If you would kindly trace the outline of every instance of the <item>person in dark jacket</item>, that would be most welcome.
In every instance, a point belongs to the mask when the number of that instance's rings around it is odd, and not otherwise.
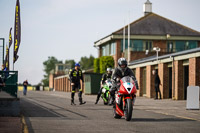
[[[28,82],[26,79],[23,83],[23,94],[26,95],[27,94],[27,90]]]
[[[137,91],[139,89],[138,84],[138,83],[133,72],[130,68],[127,67],[127,62],[125,58],[121,58],[119,59],[118,60],[118,67],[116,68],[115,69],[112,76],[113,82],[113,86],[110,92],[110,94],[112,98],[112,100],[110,104],[113,104],[115,95],[115,91],[120,87],[116,84],[120,81],[120,79],[126,76],[129,76],[134,80]]]
[[[106,73],[102,75],[101,84],[100,90],[99,90],[95,104],[97,104],[101,95],[103,87],[103,85],[104,85],[106,80],[109,79],[111,79],[112,73],[112,69],[111,68],[107,68],[107,73]]]
[[[74,102],[74,98],[76,89],[79,89],[79,94],[78,94],[80,105],[84,104],[87,102],[83,102],[82,99],[82,91],[80,83],[80,81],[81,79],[83,84],[84,82],[84,81],[81,69],[80,70],[80,65],[81,64],[77,63],[75,64],[75,68],[71,69],[70,72],[69,76],[70,78],[72,88],[71,97],[71,105],[76,105]]]
[[[158,99],[158,92],[161,100],[161,93],[159,87],[159,85],[161,85],[159,76],[157,71],[155,70],[153,70],[153,75],[155,75],[155,89],[156,95],[155,99]]]
[[[0,76],[0,93],[3,87],[5,87],[5,84],[3,80],[1,74]]]

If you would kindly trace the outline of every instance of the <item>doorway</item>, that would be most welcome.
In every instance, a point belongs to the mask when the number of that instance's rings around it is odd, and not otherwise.
[[[168,82],[169,86],[169,98],[172,98],[172,67],[167,68],[169,69],[168,73],[169,71],[169,78]]]
[[[143,88],[142,93],[143,91],[143,96],[146,96],[146,68],[144,68],[143,71]]]
[[[184,84],[183,82],[184,86],[184,100],[188,99],[187,98],[187,88],[189,84],[189,66],[184,66],[184,77],[183,75],[184,80],[183,78]]]

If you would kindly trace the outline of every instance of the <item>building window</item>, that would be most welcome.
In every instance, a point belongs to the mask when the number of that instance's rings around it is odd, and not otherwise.
[[[133,51],[144,51],[143,48],[143,41],[141,40],[131,40],[131,47]]]
[[[197,41],[176,41],[175,50],[177,52],[190,49],[197,48],[198,46]]]
[[[58,68],[59,71],[62,71],[63,69],[63,65],[59,65]]]
[[[114,42],[110,43],[109,43],[103,46],[102,47],[102,56],[105,56],[114,55],[116,50],[116,43]]]
[[[115,55],[116,54],[115,50],[116,52],[116,43],[114,42],[112,42],[110,46],[110,55]]]
[[[105,51],[105,46],[103,46],[102,49],[102,56],[105,56],[106,52]]]
[[[175,47],[176,51],[177,52],[185,50],[185,41],[176,41],[176,46],[175,44],[176,48]]]
[[[174,52],[174,42],[172,41],[168,41],[167,44],[167,52]]]
[[[144,49],[145,47],[144,51],[147,50],[149,50],[149,52],[152,51],[152,46],[153,48],[152,43],[152,41],[145,41],[144,45],[145,43]]]
[[[109,51],[109,44],[107,44],[105,48],[105,49],[106,54],[104,55],[108,56],[110,54]]]
[[[123,52],[124,48],[124,44],[125,46],[125,50],[128,49],[128,41],[129,40],[125,39],[125,44],[122,43],[124,43],[122,38],[121,43],[121,52]]]
[[[145,41],[143,45],[143,40],[130,40],[130,45],[131,51],[143,51],[147,50],[147,49],[151,51],[152,49],[152,41]],[[125,45],[123,43],[123,38],[121,41],[121,52],[123,52],[124,46],[125,46],[125,50],[128,49],[128,42],[127,38],[125,41]]]
[[[197,48],[198,46],[198,45],[197,41],[186,41],[186,48],[187,46],[189,50],[190,49]]]

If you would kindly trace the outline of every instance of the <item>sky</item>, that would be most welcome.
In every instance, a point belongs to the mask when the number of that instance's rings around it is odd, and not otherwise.
[[[59,60],[65,61],[67,59],[74,59],[77,63],[81,57],[92,55],[97,58],[98,54],[97,48],[93,48],[94,42],[104,37],[121,28],[128,23],[128,18],[130,18],[130,23],[144,16],[143,9],[143,5],[147,0],[20,0],[21,16],[21,42],[18,53],[19,58],[14,65],[14,70],[18,71],[19,77],[18,79],[20,84],[27,79],[32,84],[38,84],[43,79],[44,71],[43,62],[48,59],[49,56],[54,56]],[[200,0],[150,0],[152,3],[152,11],[155,13],[179,23],[198,31],[200,31],[200,19],[199,15],[200,11],[199,4],[200,6]],[[14,27],[15,8],[16,0],[0,0],[0,38],[5,38],[7,44],[9,36],[9,31],[10,27]],[[10,52],[10,64],[11,70],[13,70],[12,57],[13,52]],[[11,35],[14,36],[14,28]],[[10,51],[13,51],[12,46]]]

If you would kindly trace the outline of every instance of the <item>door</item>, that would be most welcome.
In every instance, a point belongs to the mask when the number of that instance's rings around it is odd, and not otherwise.
[[[168,85],[169,83],[169,98],[172,98],[172,67],[167,68],[169,69],[169,78],[168,83],[169,81]]]
[[[183,79],[184,83],[184,100],[188,99],[187,98],[187,88],[189,84],[189,66],[184,66],[184,81]]]
[[[143,90],[142,93],[143,91],[143,96],[146,96],[146,68],[144,68],[143,71]]]

